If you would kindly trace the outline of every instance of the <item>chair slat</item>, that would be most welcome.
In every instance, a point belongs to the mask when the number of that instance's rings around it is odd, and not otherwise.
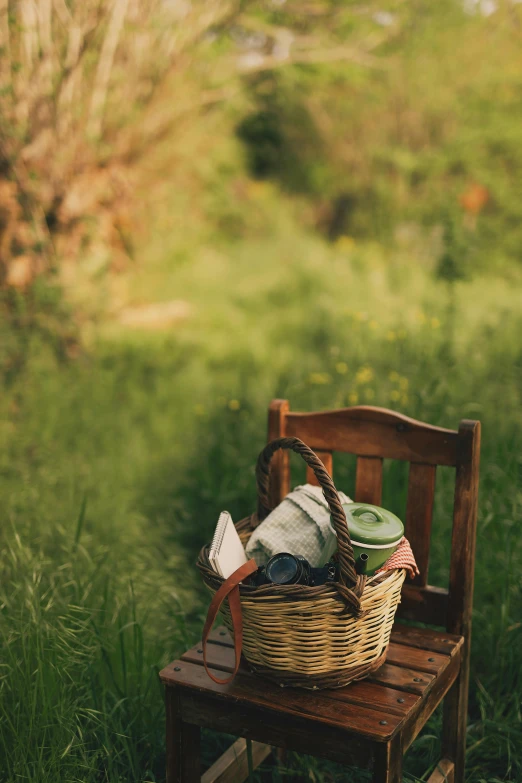
[[[434,652],[401,644],[397,644],[391,640],[387,652],[387,663],[410,668],[420,672],[424,672],[438,676],[448,663],[449,656]]]
[[[356,502],[368,503],[376,505],[381,505],[382,493],[382,470],[383,462],[381,457],[369,457],[359,456],[357,459],[355,497]]]
[[[421,587],[404,583],[401,593],[401,602],[397,608],[396,618],[401,617],[410,620],[423,622],[431,625],[446,626],[448,614],[448,590],[439,587],[428,585]]]
[[[454,783],[454,771],[455,767],[453,761],[443,758],[438,763],[435,769],[430,776],[427,783]]]
[[[332,727],[338,727],[345,731],[364,735],[380,741],[388,739],[403,721],[403,716],[387,712],[385,705],[373,707],[330,698],[328,691],[303,691],[297,688],[281,688],[267,681],[263,681],[263,687],[259,688],[259,678],[247,672],[238,672],[232,684],[218,684],[210,679],[202,665],[183,660],[174,662],[160,672],[160,679],[167,685],[192,689],[201,694],[218,694],[234,705],[255,706],[285,715],[289,729],[294,718],[311,717],[318,726],[322,724]],[[426,688],[434,678],[429,674],[413,672],[407,669],[385,665],[389,669],[397,669],[395,680],[412,680],[412,685],[415,676]],[[417,687],[410,687],[409,681],[403,689],[413,693],[419,693]],[[211,669],[215,676],[222,677],[222,669]],[[222,714],[228,711],[221,705]],[[381,677],[386,682],[386,673]],[[186,719],[190,723],[190,714]]]
[[[276,507],[290,491],[290,471],[289,450],[280,450],[272,456],[270,471],[270,498],[272,507]],[[288,400],[276,399],[271,402],[269,407],[268,424],[268,441],[287,435],[286,428],[287,415],[289,408]]]
[[[427,584],[433,507],[436,473],[436,466],[411,462],[410,466],[405,526],[405,534],[411,546],[416,559],[420,574],[412,582],[423,587]]]
[[[391,639],[395,644],[401,644],[445,655],[452,656],[459,650],[463,642],[463,637],[450,634],[445,631],[438,631],[432,628],[419,628],[395,623],[392,630]],[[231,645],[233,641],[229,637]]]
[[[459,445],[459,462],[456,476],[452,539],[451,545],[450,584],[449,588],[450,604],[448,620],[448,630],[453,633],[467,635],[471,624],[471,619],[474,573],[480,450],[480,422],[462,420],[459,430],[462,439]]]
[[[388,410],[370,406],[359,406],[351,408],[314,413],[296,413],[288,411],[285,418],[285,435],[299,437],[314,450],[319,449],[346,452],[363,456],[373,456],[432,464],[455,466],[458,434],[454,431],[426,424]]]
[[[435,679],[435,676],[428,673],[418,671],[386,663],[368,677],[368,681],[382,684],[382,685],[422,696]]]
[[[469,672],[470,643],[475,555],[481,431],[480,422],[464,420],[460,422],[458,458],[456,475],[449,588],[448,631],[463,635],[466,639],[462,655],[462,668],[461,675],[445,701],[443,716],[442,751],[444,756],[455,760],[455,780],[463,780],[464,776]]]
[[[404,716],[415,706],[418,700],[418,695],[408,693],[364,680],[350,684],[349,688],[332,689],[327,692],[328,698],[337,699],[353,704],[359,704],[370,708],[383,709],[393,714]],[[234,651],[232,645],[228,647],[213,643],[211,633],[207,650],[207,662],[210,668],[225,672],[232,672],[234,668]],[[199,651],[201,647],[201,643],[188,651],[182,656],[181,660],[198,665],[203,665],[202,655]],[[246,676],[254,676],[242,665],[239,671]],[[306,692],[299,691],[303,697],[303,707],[306,700]],[[417,673],[422,676],[420,668]],[[396,677],[401,675],[396,673]]]
[[[227,749],[201,777],[201,783],[241,783],[249,778],[247,745],[245,738],[239,738],[234,744]],[[253,741],[252,744],[252,757],[253,769],[257,768],[268,756],[272,752],[272,748],[266,744]]]
[[[315,452],[319,458],[323,463],[330,476],[333,476],[333,457],[332,452],[328,451],[316,450]],[[307,464],[306,475],[306,482],[319,487],[319,483],[317,479],[313,470]]]

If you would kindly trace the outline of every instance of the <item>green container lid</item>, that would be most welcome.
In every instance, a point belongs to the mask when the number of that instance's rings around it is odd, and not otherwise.
[[[346,514],[350,536],[353,542],[375,546],[391,545],[398,542],[404,536],[404,525],[396,515],[385,509],[374,505],[358,503],[343,504],[343,508]]]

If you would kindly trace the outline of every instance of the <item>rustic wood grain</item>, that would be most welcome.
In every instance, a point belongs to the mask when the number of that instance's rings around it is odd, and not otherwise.
[[[240,738],[223,753],[209,769],[205,772],[201,778],[201,783],[242,783],[247,779],[249,774],[247,752],[247,744],[245,738]],[[253,769],[256,769],[267,757],[271,752],[271,746],[266,744],[252,741],[252,761]]]
[[[405,722],[402,733],[404,751],[409,747],[450,688],[455,681],[459,671],[461,662],[460,651],[454,656],[447,659],[449,663],[433,682],[430,688],[425,694],[425,698],[418,703],[409,714]]]
[[[350,733],[362,735],[378,741],[382,741],[392,736],[403,720],[402,716],[387,713],[385,708],[355,705],[347,701],[336,700],[334,710],[327,691],[305,691],[293,688],[282,689],[268,681],[263,681],[261,688],[259,678],[242,672],[237,675],[233,683],[226,685],[217,684],[210,679],[202,666],[181,660],[175,662],[161,672],[160,676],[163,682],[204,693],[218,695],[227,702],[227,711],[233,703],[250,704],[264,709],[273,710],[292,719],[298,716],[323,724],[340,728]],[[221,670],[209,668],[218,676]],[[292,720],[287,721],[291,726]]]
[[[207,660],[210,667],[226,672],[232,672],[234,669],[234,652],[233,648],[214,644],[209,644],[207,648]],[[200,643],[184,653],[181,660],[198,665],[203,665],[203,658],[201,644]],[[245,670],[243,664],[240,669],[244,674]]]
[[[380,683],[375,683],[364,680],[349,685],[344,688],[334,689],[326,692],[331,700],[347,701],[353,704],[358,704],[384,710],[388,713],[406,717],[419,700],[421,696],[391,688]]]
[[[371,681],[396,689],[423,696],[435,678],[434,675],[386,663],[368,678]]]
[[[416,559],[420,574],[413,579],[413,583],[424,587],[427,583],[431,534],[432,517],[436,474],[436,466],[411,462],[409,471],[408,490],[405,525],[405,534],[409,541]]]
[[[388,410],[370,406],[360,406],[344,409],[315,413],[295,413],[289,412],[286,416],[286,435],[299,437],[313,449],[339,451],[365,456],[397,459],[428,464],[456,466],[457,432],[429,425]]]
[[[166,712],[166,783],[200,783],[201,777],[200,752],[200,727],[187,721],[180,703],[180,694],[177,688],[167,687],[165,692]]]
[[[426,672],[436,676],[447,666],[448,660],[448,656],[423,649],[411,647],[404,644],[397,644],[392,641],[388,647],[386,662],[392,664],[409,668],[419,672]]]
[[[380,506],[382,501],[382,473],[383,463],[382,458],[378,457],[368,457],[358,456],[357,460],[356,473],[355,502],[374,504]]]
[[[279,504],[290,491],[290,456],[288,450],[279,450],[272,458],[270,471],[271,475],[270,482],[270,499],[273,507]],[[268,441],[270,441],[286,435],[286,419],[289,408],[289,404],[287,400],[279,399],[273,399],[269,407],[268,420]]]
[[[427,783],[454,783],[455,779],[454,776],[454,765],[452,761],[445,758],[438,762],[437,766],[427,781]]]
[[[442,746],[443,756],[454,763],[454,783],[465,783],[465,754],[469,676],[469,661],[471,638],[471,620],[473,593],[480,452],[480,422],[463,420],[460,425],[459,430],[452,538],[452,552],[450,568],[448,631],[464,636],[461,670],[444,703]]]
[[[179,705],[177,691],[170,687],[165,687],[166,734],[165,732],[166,745],[166,783],[177,783],[179,776],[179,747],[178,732],[180,720],[178,716]]]
[[[446,655],[453,655],[462,645],[464,637],[451,634],[445,631],[438,631],[432,628],[423,628],[408,626],[397,623],[395,623],[392,630],[391,639],[395,644],[404,644],[410,647],[414,647]]]
[[[217,694],[202,693],[195,690],[183,689],[181,695],[181,708],[190,720],[202,727],[242,736],[274,746],[365,768],[370,767],[374,752],[375,743],[361,735],[352,734],[339,727],[321,723],[302,715],[297,715],[290,720],[288,714],[280,712],[276,708],[266,709],[255,702],[230,700],[226,702]]]
[[[401,736],[397,735],[392,741],[377,748],[375,753],[373,771],[373,783],[402,783],[402,771],[403,753]]]

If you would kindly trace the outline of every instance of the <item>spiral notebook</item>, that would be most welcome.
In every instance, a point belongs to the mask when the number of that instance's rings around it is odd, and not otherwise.
[[[223,511],[220,515],[210,549],[209,554],[209,560],[212,567],[219,575],[226,579],[242,565],[246,563],[248,559],[229,512]]]

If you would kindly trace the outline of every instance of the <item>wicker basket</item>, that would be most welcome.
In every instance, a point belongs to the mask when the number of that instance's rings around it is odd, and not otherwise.
[[[245,545],[253,531],[271,510],[269,498],[269,472],[271,456],[280,448],[291,449],[301,455],[314,472],[321,486],[331,512],[338,540],[340,575],[339,582],[313,587],[298,585],[271,585],[256,587],[240,583],[239,590],[243,627],[243,654],[252,670],[280,685],[314,689],[340,687],[367,676],[383,664],[405,574],[404,569],[377,574],[369,578],[357,574],[345,514],[333,482],[322,462],[309,447],[297,438],[278,438],[267,445],[259,457],[256,469],[258,496],[258,512],[235,524],[242,541]],[[209,547],[205,546],[200,553],[197,564],[207,588],[214,594],[221,586],[224,580],[212,570],[208,558]],[[233,633],[232,620],[228,604],[223,604],[222,610],[226,627]]]

